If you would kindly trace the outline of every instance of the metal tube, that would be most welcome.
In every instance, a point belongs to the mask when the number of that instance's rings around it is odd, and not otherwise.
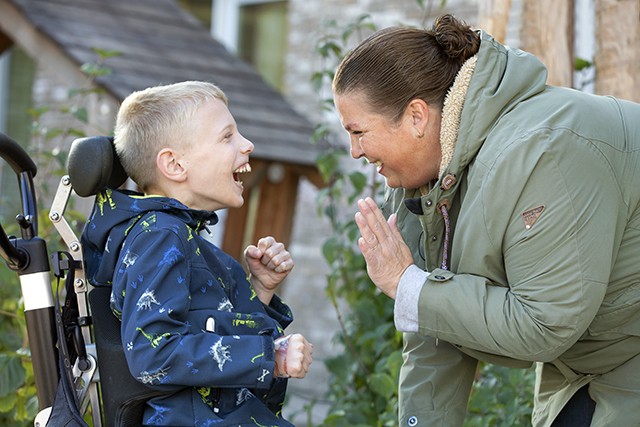
[[[28,332],[29,343],[32,359],[37,394],[39,405],[39,410],[42,410],[53,405],[57,387],[59,381],[58,362],[58,357],[57,352],[53,351],[56,343],[55,316],[53,307],[25,311],[25,319]]]
[[[25,317],[39,404],[41,410],[52,405],[54,400],[59,377],[58,366],[58,354],[56,346],[57,341],[53,294],[49,274],[50,270],[46,245],[45,241],[37,236],[27,241],[19,239],[16,240],[17,247],[29,255],[29,261],[27,266],[18,272],[25,306]]]

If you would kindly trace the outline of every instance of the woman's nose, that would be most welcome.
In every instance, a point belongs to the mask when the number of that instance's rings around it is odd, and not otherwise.
[[[351,154],[351,155],[354,159],[358,159],[362,157],[364,153],[361,147],[360,142],[358,137],[352,136],[350,140]]]

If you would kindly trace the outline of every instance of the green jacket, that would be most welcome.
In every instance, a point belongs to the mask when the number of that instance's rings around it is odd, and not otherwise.
[[[592,426],[640,426],[640,258],[640,105],[546,85],[547,70],[534,56],[503,46],[484,33],[476,65],[464,102],[453,157],[438,183],[425,196],[416,190],[388,189],[383,209],[386,215],[398,212],[399,226],[418,266],[430,272],[419,296],[419,333],[404,335],[404,362],[400,379],[400,426],[461,426],[478,359],[522,368],[538,361],[533,426],[548,426],[575,391],[590,382],[590,394],[597,404]],[[439,207],[442,203],[448,208],[450,224],[449,270],[439,268],[444,254],[445,221]],[[411,213],[403,203],[406,198],[419,198],[423,215]]]

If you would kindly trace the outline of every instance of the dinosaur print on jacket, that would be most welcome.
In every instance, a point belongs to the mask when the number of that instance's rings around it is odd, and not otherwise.
[[[274,339],[280,336],[293,318],[289,309],[276,295],[268,307],[261,303],[248,281],[247,274],[239,263],[200,235],[204,227],[218,222],[215,213],[191,210],[175,200],[162,197],[146,197],[132,192],[106,189],[97,196],[95,206],[82,236],[88,278],[94,286],[112,286],[111,309],[121,321],[125,356],[132,375],[145,385],[168,393],[148,400],[143,422],[150,425],[292,426],[280,416],[288,380],[273,377],[275,365]]]

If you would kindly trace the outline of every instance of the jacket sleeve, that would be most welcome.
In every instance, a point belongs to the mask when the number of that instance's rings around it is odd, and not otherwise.
[[[131,235],[122,251],[119,269],[114,276],[114,294],[111,301],[116,311],[121,312],[123,344],[130,371],[139,381],[152,386],[187,386],[244,387],[266,389],[271,386],[275,367],[272,328],[260,332],[247,328],[247,333],[226,334],[204,330],[204,317],[201,325],[190,324],[199,311],[218,314],[232,317],[239,325],[248,324],[256,320],[251,314],[230,313],[209,308],[195,307],[198,295],[192,295],[189,284],[195,267],[187,251],[186,236],[180,236],[178,230],[155,230]],[[225,305],[225,298],[220,297],[220,304]],[[216,280],[211,286],[221,286]]]
[[[420,332],[472,349],[522,360],[545,362],[556,359],[575,343],[593,320],[603,300],[621,232],[616,230],[622,204],[612,173],[607,173],[609,166],[597,150],[568,130],[553,130],[514,141],[490,160],[480,159],[469,176],[469,186],[454,234],[452,268],[456,274],[434,270],[422,288],[419,304]]]

